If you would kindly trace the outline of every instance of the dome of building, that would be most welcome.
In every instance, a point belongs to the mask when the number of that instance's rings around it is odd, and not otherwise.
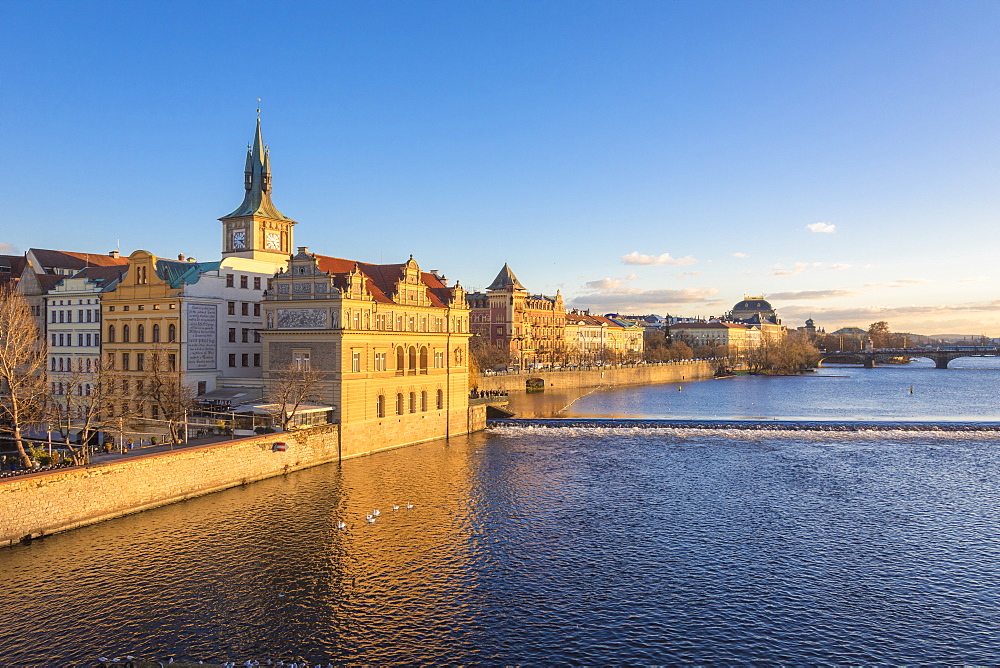
[[[731,311],[731,316],[733,319],[740,320],[748,319],[758,315],[762,320],[775,318],[776,314],[772,306],[761,296],[757,297],[747,297],[742,301],[736,304]]]

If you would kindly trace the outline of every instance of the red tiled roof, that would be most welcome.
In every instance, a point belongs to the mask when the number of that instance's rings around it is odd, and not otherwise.
[[[331,273],[335,276],[335,284],[342,289],[347,288],[347,276],[357,267],[365,277],[366,288],[375,300],[382,303],[394,303],[390,295],[394,294],[398,281],[403,277],[405,264],[392,264],[382,265],[370,264],[347,259],[314,254],[320,270]],[[446,307],[452,295],[452,288],[447,287],[436,275],[428,272],[421,272],[421,278],[427,289],[430,302],[435,307]]]
[[[70,269],[80,269],[90,266],[119,266],[128,264],[128,258],[114,258],[106,254],[96,254],[45,249],[29,249],[43,267],[60,267]]]

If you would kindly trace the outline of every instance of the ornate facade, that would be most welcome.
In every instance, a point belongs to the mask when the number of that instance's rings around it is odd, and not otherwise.
[[[468,365],[469,311],[464,290],[458,284],[449,287],[439,275],[422,271],[413,257],[401,264],[377,265],[310,253],[304,246],[290,260],[288,271],[277,275],[265,296],[264,352],[267,384],[278,383],[278,375],[289,371],[306,371],[314,373],[320,386],[312,400],[330,405],[333,420],[340,423],[341,439],[351,447],[374,450],[470,432],[469,393]]]
[[[556,296],[530,295],[506,263],[484,293],[472,293],[468,295],[472,331],[490,344],[510,353],[512,363],[527,368],[539,364],[549,364],[565,358],[568,353],[566,335],[566,311],[561,294],[557,291]]]

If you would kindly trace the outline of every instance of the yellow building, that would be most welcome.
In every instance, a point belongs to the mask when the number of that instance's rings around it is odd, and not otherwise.
[[[340,424],[340,436],[346,455],[467,433],[475,428],[470,418],[468,364],[469,310],[461,285],[449,287],[439,275],[421,271],[413,257],[403,264],[377,265],[310,253],[304,246],[290,259],[288,271],[276,275],[265,297],[264,357],[266,386],[273,392],[282,374],[304,370],[319,380],[319,386],[309,401],[330,405],[332,420]]]

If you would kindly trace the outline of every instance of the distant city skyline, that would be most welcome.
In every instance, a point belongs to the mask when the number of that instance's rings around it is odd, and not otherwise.
[[[274,203],[297,222],[295,244],[319,253],[374,262],[403,262],[411,255],[471,290],[486,288],[506,261],[530,292],[563,295],[567,308],[690,316],[721,315],[746,295],[765,295],[792,329],[810,317],[828,330],[886,320],[895,331],[1000,335],[996,229],[1000,220],[1000,128],[997,124],[1000,4],[985,2],[862,3],[582,2],[539,3],[131,4],[97,2],[8,4],[0,12],[0,47],[6,103],[0,111],[5,151],[0,167],[5,218],[0,228],[0,253],[23,252],[31,247],[94,252],[147,250],[162,256],[221,257],[221,217],[242,199],[245,146],[252,138],[259,96],[264,138],[271,147]]]

